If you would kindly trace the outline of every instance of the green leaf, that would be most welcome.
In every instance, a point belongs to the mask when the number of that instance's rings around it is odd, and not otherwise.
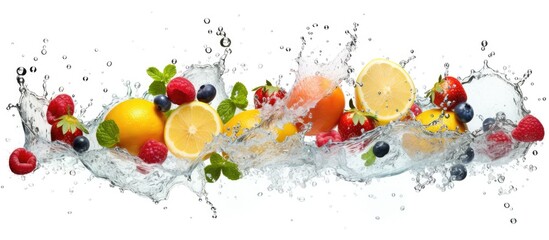
[[[361,157],[364,161],[365,159],[365,166],[369,166],[373,165],[376,159],[376,157],[373,152],[373,148],[370,148],[369,151],[361,155]]]
[[[167,93],[166,92],[166,87],[164,82],[158,81],[153,81],[149,86],[148,92],[150,93],[148,94],[154,95],[152,96],[163,94]]]
[[[113,147],[120,141],[119,134],[119,129],[114,120],[106,120],[99,125],[96,133],[96,137],[98,142],[101,146],[109,148]]]
[[[163,81],[164,79],[164,74],[161,72],[155,67],[149,67],[146,72],[154,81]]]
[[[247,97],[248,92],[244,84],[240,82],[237,82],[234,86],[231,93],[231,99],[235,100],[236,99],[246,99]]]
[[[248,105],[248,101],[245,97],[244,99],[234,99],[233,102],[237,108],[242,109],[240,110],[245,110],[245,109]]]
[[[210,160],[211,164],[216,165],[220,165],[227,161],[228,160],[226,160],[219,154],[214,152],[210,157]]]
[[[236,110],[236,106],[234,102],[233,101],[229,99],[225,99],[218,105],[217,110],[218,113],[223,122],[224,123],[228,122],[234,115]]]
[[[175,65],[171,64],[169,64],[163,69],[164,82],[168,83],[170,79],[175,76],[176,72],[176,68]]]
[[[218,180],[220,176],[222,167],[221,165],[209,165],[204,168],[204,169],[207,182],[212,183]]]
[[[226,161],[222,169],[223,175],[229,179],[232,180],[238,180],[241,176],[242,175],[240,171],[238,169],[238,165],[232,162]]]
[[[177,109],[171,109],[165,112],[164,113],[164,114],[166,118],[167,119],[173,112],[174,111]]]

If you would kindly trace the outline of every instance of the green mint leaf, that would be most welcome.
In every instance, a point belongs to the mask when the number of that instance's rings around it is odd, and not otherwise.
[[[231,93],[231,99],[235,100],[236,99],[246,99],[248,94],[248,92],[244,84],[240,82],[237,82],[234,86]]]
[[[248,105],[248,101],[245,97],[244,99],[234,99],[233,102],[237,108],[242,109],[240,110],[245,110],[245,109]]]
[[[228,122],[234,115],[236,110],[236,106],[234,102],[229,99],[225,99],[218,105],[217,110],[218,113],[223,122],[224,123]]]
[[[209,165],[204,168],[205,175],[207,182],[212,183],[218,180],[220,176],[221,172],[221,165]]]
[[[163,69],[164,82],[168,83],[170,79],[175,76],[176,72],[176,68],[175,65],[171,64],[169,64]]]
[[[373,165],[376,159],[376,157],[373,152],[373,148],[370,148],[369,151],[361,155],[361,157],[364,161],[365,159],[365,166],[369,166]]]
[[[156,67],[149,67],[146,72],[154,81],[163,81],[164,79],[164,74],[159,71]]]
[[[229,179],[232,180],[238,180],[241,176],[242,175],[240,171],[238,169],[238,165],[232,162],[226,161],[222,168],[223,175]]]
[[[109,148],[113,147],[120,141],[119,134],[119,129],[114,120],[106,120],[99,125],[97,129],[96,136],[98,142],[101,146]]]
[[[220,165],[225,164],[223,163],[228,161],[219,154],[214,152],[215,153],[212,153],[210,157],[210,161],[212,165]]]
[[[158,81],[153,81],[149,86],[148,93],[149,91],[149,94],[153,95],[153,96],[161,94],[165,94],[166,92],[166,87],[164,82]]]
[[[173,112],[174,110],[175,112],[175,109],[171,109],[165,112],[164,113],[164,114],[166,118],[167,119]]]

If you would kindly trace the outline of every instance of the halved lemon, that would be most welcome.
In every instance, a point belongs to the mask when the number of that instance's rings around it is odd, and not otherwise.
[[[360,73],[356,81],[355,94],[357,108],[377,116],[378,124],[385,125],[392,121],[396,121],[406,115],[413,104],[415,100],[416,90],[413,81],[407,72],[398,64],[383,58],[379,58],[371,61],[366,65]]]
[[[170,115],[166,122],[164,134],[164,140],[170,152],[178,158],[194,160],[199,156],[206,144],[212,141],[215,136],[219,134],[222,130],[223,123],[217,112],[209,105],[205,103],[196,101],[187,104],[181,105],[175,110]]]

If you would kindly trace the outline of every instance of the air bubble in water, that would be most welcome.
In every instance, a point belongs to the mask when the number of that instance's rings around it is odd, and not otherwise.
[[[488,42],[485,40],[484,39],[481,43],[481,50],[484,51],[486,46],[488,45]]]
[[[401,206],[400,209],[402,211],[406,210],[405,209],[405,206]]]
[[[72,176],[75,176],[76,175],[76,171],[74,170],[72,170],[68,173]]]
[[[27,70],[23,67],[18,67],[16,71],[18,75],[23,76],[26,74]]]
[[[105,87],[103,90],[104,93],[107,93],[108,91],[107,87],[106,89]]]
[[[209,54],[210,52],[211,54],[212,50],[210,47],[206,47],[205,50],[205,52]]]
[[[47,50],[46,49],[42,49],[41,52],[42,55],[46,55],[47,54]]]
[[[220,41],[221,46],[224,47],[229,47],[231,45],[231,41],[230,38],[226,37],[223,37]]]
[[[536,150],[534,150],[533,153],[534,156],[538,155],[538,151]]]
[[[287,47],[286,50],[288,52],[292,51],[291,50],[291,48]]]
[[[316,23],[315,23],[311,26],[316,27],[319,25]]]
[[[112,62],[110,61],[109,61],[105,64],[109,67],[113,66],[112,65]]]
[[[38,69],[34,66],[33,65],[30,69],[30,73],[31,72],[35,73],[37,70]]]
[[[34,57],[34,59],[33,57],[34,61],[38,61],[38,57]]]
[[[450,63],[445,63],[444,66],[447,70],[448,69],[450,65],[448,64]]]
[[[171,60],[172,65],[173,64],[176,64],[177,62],[177,58],[176,60],[175,58]]]
[[[44,80],[48,80],[49,79],[49,75],[45,75],[44,78]]]
[[[212,34],[214,32],[210,29],[206,32],[208,32],[208,34]]]
[[[328,24],[327,26],[326,24],[324,27],[325,30],[328,30],[329,28]]]
[[[71,69],[73,67],[69,64],[67,64],[66,68],[69,69]]]
[[[99,50],[100,49],[96,48],[95,47],[94,52],[98,52]]]
[[[86,76],[84,76],[83,79],[83,81],[88,81],[88,77]]]
[[[24,83],[24,77],[20,76],[16,76],[18,77],[16,78],[19,85],[20,83],[20,85]]]
[[[210,19],[209,18],[205,18],[204,21],[205,24],[209,24],[210,23]]]
[[[517,223],[517,219],[515,218],[511,218],[510,221],[512,224],[516,224]]]
[[[264,195],[263,194],[262,192],[258,192],[257,195],[258,196],[260,197]]]
[[[510,204],[508,203],[504,203],[504,207],[507,208],[511,207],[510,206]]]
[[[44,38],[43,41],[43,43],[48,43],[50,41],[46,38]]]
[[[63,60],[67,59],[67,57],[68,56],[64,55],[62,57]]]

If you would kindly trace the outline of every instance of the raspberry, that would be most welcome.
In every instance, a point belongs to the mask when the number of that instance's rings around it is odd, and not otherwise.
[[[16,148],[12,153],[9,158],[9,166],[12,172],[15,174],[23,175],[32,172],[36,167],[36,159],[35,155],[31,152],[23,148]]]
[[[178,105],[191,102],[195,99],[196,94],[195,89],[192,83],[187,79],[182,77],[178,77],[173,79],[168,83],[167,88],[167,94],[170,101]]]
[[[486,141],[487,139],[487,150],[486,154],[493,160],[499,159],[500,158],[508,154],[512,149],[512,142],[511,138],[504,132],[502,131],[498,131],[496,132],[491,134],[487,136]]]
[[[331,132],[326,132],[320,133],[316,135],[316,145],[319,147],[321,147],[328,143],[329,141],[334,142],[340,142],[343,140],[342,139],[338,131],[334,130],[329,131]]]
[[[167,157],[168,151],[167,147],[162,143],[156,140],[152,139],[151,139],[147,141],[141,146],[138,156],[146,163],[151,164],[161,164],[165,161]]]
[[[49,124],[53,125],[58,121],[57,119],[64,115],[73,115],[74,113],[74,104],[73,100],[70,95],[64,94],[60,94],[50,101],[50,102],[48,106],[46,115],[47,121]]]

